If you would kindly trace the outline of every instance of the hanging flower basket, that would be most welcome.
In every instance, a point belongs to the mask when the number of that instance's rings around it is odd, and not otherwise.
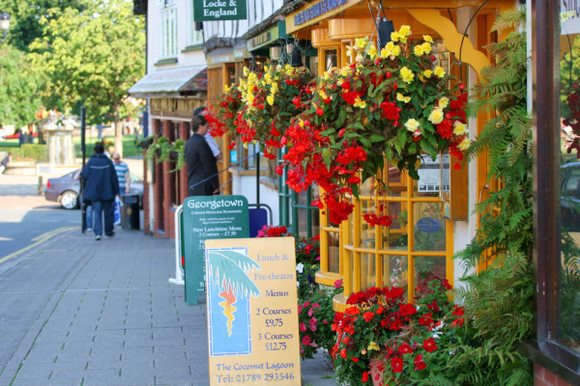
[[[319,205],[328,207],[330,221],[336,224],[346,219],[352,211],[352,206],[345,196],[353,194],[358,197],[358,184],[370,177],[375,177],[384,166],[385,158],[401,170],[406,170],[411,177],[418,179],[417,169],[422,155],[427,154],[434,159],[439,154],[448,151],[457,161],[461,160],[470,143],[467,134],[465,107],[467,96],[460,91],[464,86],[451,87],[451,76],[441,67],[433,65],[432,38],[424,35],[422,43],[412,46],[409,41],[412,32],[407,25],[392,34],[392,40],[380,51],[366,39],[357,39],[347,53],[354,62],[349,66],[323,73],[304,111],[295,118],[282,139],[289,149],[284,158],[284,165],[288,167],[288,185],[299,192],[316,182],[325,192]],[[461,168],[456,161],[454,168]]]

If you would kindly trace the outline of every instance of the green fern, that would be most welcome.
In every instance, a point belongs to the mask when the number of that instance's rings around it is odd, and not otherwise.
[[[466,287],[456,289],[456,299],[466,306],[473,333],[454,360],[458,367],[465,369],[455,380],[462,384],[517,385],[531,385],[533,381],[531,362],[518,352],[518,345],[521,340],[531,337],[533,330],[533,277],[531,255],[533,240],[531,121],[527,112],[526,97],[526,51],[525,36],[519,32],[512,32],[504,42],[497,43],[488,48],[492,56],[497,58],[497,64],[482,71],[483,81],[475,87],[476,99],[472,113],[485,112],[497,114],[489,120],[469,156],[474,157],[485,149],[488,153],[489,165],[488,180],[496,179],[501,182],[501,189],[489,194],[489,198],[476,207],[481,217],[480,227],[474,240],[455,256],[469,272],[476,272],[478,264],[485,262],[491,254],[494,259],[492,266],[479,274],[474,273],[463,278]],[[525,12],[513,11],[501,15],[494,28],[518,27],[525,21]]]

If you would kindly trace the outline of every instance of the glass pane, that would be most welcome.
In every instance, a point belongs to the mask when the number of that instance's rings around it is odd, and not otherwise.
[[[405,293],[407,293],[408,285],[408,256],[400,256],[392,255],[390,256],[383,256],[383,279],[384,285],[389,287],[393,286],[405,289]]]
[[[362,253],[360,254],[361,268],[361,288],[368,288],[376,285],[376,273],[375,254]]]
[[[406,226],[408,216],[406,210],[401,209],[407,205],[405,203],[395,202],[384,203],[388,207],[387,214],[396,216],[391,226],[387,228],[382,227],[383,249],[388,250],[388,249],[401,250],[407,250],[408,246],[408,242]]]
[[[579,21],[575,15],[574,9],[568,9],[568,12],[561,13],[565,20],[562,29],[562,35],[566,35],[561,46],[560,75],[561,82],[560,99],[561,125],[560,129],[561,147],[561,193],[560,197],[561,215],[561,264],[559,294],[559,306],[556,311],[558,318],[561,343],[580,353],[580,161],[578,157],[580,151],[577,146],[580,135],[580,36],[571,34],[578,29]]]
[[[449,154],[444,154],[443,156],[438,155],[434,161],[429,155],[422,155],[422,163],[418,170],[419,180],[415,182],[415,196],[424,197],[438,197],[443,192],[449,191],[450,183]]]
[[[446,279],[446,257],[433,257],[417,256],[415,259],[415,293],[417,294],[426,293],[428,287],[428,283],[434,279],[438,279],[442,281]]]
[[[446,221],[441,216],[440,211],[441,203],[413,203],[414,213],[414,225],[413,229],[414,239],[414,251],[445,251],[446,247]]]
[[[340,273],[339,252],[339,237],[338,233],[329,232],[328,237],[328,260],[329,272]]]
[[[330,71],[333,68],[338,66],[338,59],[337,52],[336,48],[331,50],[326,50],[325,53],[325,65],[326,71]]]

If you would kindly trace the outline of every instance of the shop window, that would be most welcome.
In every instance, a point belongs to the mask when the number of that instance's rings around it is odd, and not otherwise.
[[[177,8],[174,0],[168,0],[162,1],[158,1],[160,23],[159,26],[159,44],[160,50],[159,54],[161,59],[175,58],[177,55]]]
[[[196,31],[194,17],[194,4],[195,0],[189,0],[187,4],[188,8],[187,13],[187,17],[186,42],[187,46],[195,46],[203,44],[203,31]]]

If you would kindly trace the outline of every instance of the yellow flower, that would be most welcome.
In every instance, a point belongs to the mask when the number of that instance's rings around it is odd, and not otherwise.
[[[418,56],[422,56],[424,54],[424,50],[422,45],[416,45],[415,47],[414,45],[414,50],[413,50],[415,55]]]
[[[453,132],[455,135],[462,135],[466,133],[467,131],[467,126],[459,121],[455,121],[454,123],[454,127]]]
[[[367,46],[368,43],[367,39],[363,38],[358,38],[356,39],[355,40],[355,47],[360,50],[365,50]]]
[[[382,49],[381,49],[380,53],[380,57],[384,59],[385,59],[390,56],[391,52],[392,51],[390,51],[385,48],[384,48]]]
[[[243,70],[243,74],[246,78],[247,77],[249,73],[249,69],[246,67],[245,66]]]
[[[428,118],[428,120],[434,124],[438,124],[442,122],[444,117],[443,111],[439,108],[434,108]]]
[[[324,90],[319,90],[318,92],[320,96],[322,99],[326,99],[328,98],[327,95]]]
[[[250,72],[252,73],[249,73],[248,77],[248,81],[252,83],[256,82],[258,80],[257,76],[255,72]]]
[[[397,100],[402,102],[406,103],[410,102],[411,98],[400,93],[397,93]]]
[[[403,25],[400,27],[399,34],[402,37],[406,37],[411,35],[411,31],[410,26],[406,25]]]
[[[401,54],[401,50],[400,46],[394,46],[394,47],[392,51],[392,55],[396,57],[400,55]]]
[[[440,66],[436,66],[434,73],[437,77],[441,78],[445,76],[445,72],[443,68]]]
[[[224,89],[226,93],[230,91],[231,89],[231,87],[227,85],[226,85]]]
[[[377,49],[374,44],[371,43],[369,46],[370,47],[367,52],[371,59],[374,60],[377,58]]]
[[[330,79],[330,75],[328,71],[325,71],[323,75],[323,79],[327,80]]]
[[[466,137],[459,143],[458,148],[460,151],[464,151],[468,149],[470,147],[471,141]]]
[[[367,350],[381,351],[379,346],[376,342],[372,341],[371,341],[367,348]]]
[[[426,42],[433,43],[433,40],[431,36],[427,35],[423,35],[423,38]]]
[[[400,34],[397,32],[392,32],[391,35],[391,41],[394,42],[398,42],[400,37]]]
[[[421,45],[422,49],[423,47],[423,51],[425,54],[429,54],[432,50],[432,47],[430,43],[426,42],[422,44]]]
[[[449,103],[449,99],[447,97],[443,97],[439,100],[438,105],[438,107],[442,108],[442,109],[447,107]]]
[[[303,120],[301,119],[299,119],[299,125],[302,129],[303,128],[305,124]]]
[[[419,130],[420,123],[416,120],[412,118],[410,119],[408,119],[406,123],[404,125],[407,129],[407,130],[411,132],[415,132],[418,128]]]
[[[271,107],[274,103],[274,97],[272,95],[268,95],[266,99],[267,99],[267,102]]]
[[[410,83],[413,81],[414,77],[414,73],[408,68],[407,67],[403,67],[400,71],[401,78],[402,78],[404,82],[409,83]]]
[[[433,72],[432,70],[425,70],[423,73],[423,74],[426,78],[430,78],[432,76]]]
[[[366,107],[366,102],[361,100],[360,97],[357,96],[355,100],[353,105],[354,107],[358,107],[362,109]]]
[[[250,93],[249,92],[246,98],[248,106],[250,106],[250,108],[253,104],[254,99],[254,95]]]
[[[343,67],[342,67],[340,71],[340,75],[344,77],[348,76],[350,71],[350,67],[346,66],[345,66]]]

